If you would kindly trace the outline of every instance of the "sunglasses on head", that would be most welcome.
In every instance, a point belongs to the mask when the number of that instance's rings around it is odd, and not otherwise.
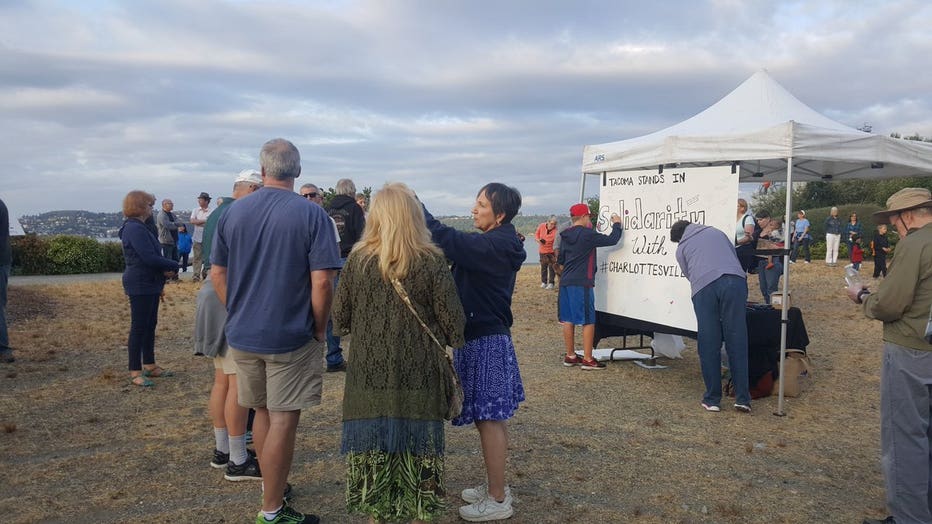
[[[316,192],[313,192],[302,195],[302,196],[309,199],[317,198],[320,195]]]

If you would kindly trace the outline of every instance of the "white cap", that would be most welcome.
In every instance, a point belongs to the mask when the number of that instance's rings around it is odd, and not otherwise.
[[[253,169],[247,169],[240,172],[235,179],[235,183],[246,182],[259,185],[263,185],[262,177],[260,173]]]

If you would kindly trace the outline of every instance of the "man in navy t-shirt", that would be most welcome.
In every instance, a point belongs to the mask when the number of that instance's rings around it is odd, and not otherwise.
[[[228,313],[226,332],[229,348],[236,363],[240,405],[255,409],[254,439],[264,484],[263,507],[256,521],[318,522],[317,517],[300,513],[283,503],[282,496],[293,457],[295,434],[301,410],[320,403],[325,332],[333,295],[333,268],[340,267],[340,256],[332,224],[325,211],[294,192],[294,183],[300,172],[300,154],[292,142],[275,138],[263,145],[259,156],[264,187],[245,199],[236,201],[219,220],[211,255],[211,280]]]

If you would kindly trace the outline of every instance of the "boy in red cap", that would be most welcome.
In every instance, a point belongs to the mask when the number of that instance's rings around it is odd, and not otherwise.
[[[570,209],[572,226],[560,233],[561,245],[558,256],[558,263],[563,266],[560,282],[558,305],[558,319],[563,325],[563,331],[566,353],[563,363],[569,367],[580,365],[583,370],[597,370],[605,368],[605,364],[595,360],[592,355],[595,327],[594,284],[594,276],[596,272],[596,247],[614,246],[622,239],[621,218],[616,214],[611,215],[612,231],[609,235],[598,234],[592,227],[589,208],[585,203],[574,204]],[[584,356],[581,360],[574,351],[575,325],[582,325],[583,350]]]

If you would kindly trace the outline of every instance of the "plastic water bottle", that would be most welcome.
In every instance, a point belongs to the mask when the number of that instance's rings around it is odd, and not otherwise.
[[[862,287],[862,282],[860,276],[859,271],[851,265],[847,265],[845,269],[845,281],[847,287]]]

